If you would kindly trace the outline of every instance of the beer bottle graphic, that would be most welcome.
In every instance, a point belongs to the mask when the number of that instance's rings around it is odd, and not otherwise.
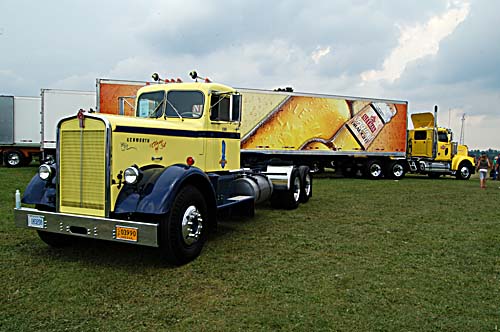
[[[370,103],[364,107],[348,121],[344,125],[331,140],[333,146],[332,148],[339,151],[346,150],[362,151],[367,149],[375,139],[387,123],[389,123],[396,113],[395,106],[384,103]]]

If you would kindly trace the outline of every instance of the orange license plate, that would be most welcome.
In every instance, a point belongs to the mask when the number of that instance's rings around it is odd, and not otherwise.
[[[116,239],[130,241],[137,242],[138,238],[138,228],[120,226],[116,226]]]

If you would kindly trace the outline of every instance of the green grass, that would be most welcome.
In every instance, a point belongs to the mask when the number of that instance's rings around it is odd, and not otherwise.
[[[73,247],[62,250],[51,249],[41,242],[34,231],[14,228],[12,214],[15,188],[23,190],[36,167],[15,170],[0,168],[1,263],[0,331],[13,331],[496,331],[500,323],[500,182],[488,181],[488,190],[480,190],[478,180],[464,181],[410,177],[400,181],[351,179],[316,179],[314,185],[314,197],[295,211],[280,211],[265,207],[258,210],[255,218],[224,221],[208,242],[201,256],[190,264],[177,268],[163,266],[153,249],[96,241],[77,241]]]

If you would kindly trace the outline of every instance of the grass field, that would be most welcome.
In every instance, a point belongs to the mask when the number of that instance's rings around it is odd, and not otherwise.
[[[62,250],[51,249],[41,242],[34,231],[14,228],[12,214],[15,188],[23,190],[36,167],[14,170],[0,167],[1,270],[0,331],[487,331],[496,331],[500,325],[500,182],[488,181],[488,190],[480,190],[478,180],[462,181],[447,179],[407,178],[402,181],[350,179],[315,179],[313,199],[295,211],[280,211],[264,207],[258,210],[254,219],[225,220],[210,239],[201,256],[190,264],[178,268],[164,267],[153,249],[94,241],[77,241],[73,247]]]

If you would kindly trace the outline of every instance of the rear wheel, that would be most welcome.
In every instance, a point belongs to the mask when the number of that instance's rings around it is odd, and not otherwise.
[[[300,202],[301,186],[301,181],[299,171],[296,167],[292,171],[290,181],[290,188],[283,190],[275,190],[272,195],[271,200],[271,205],[275,208],[281,208],[290,210],[298,207]]]
[[[364,174],[370,179],[378,179],[382,178],[383,174],[383,166],[381,161],[377,160],[369,160],[366,165]]]
[[[6,166],[9,167],[20,167],[23,162],[23,156],[21,152],[17,150],[8,150],[4,155],[4,161]]]
[[[305,203],[312,197],[312,177],[309,166],[300,166],[299,168],[299,172],[301,181],[301,185],[300,198],[299,197],[300,202]]]
[[[392,161],[388,166],[386,174],[391,178],[394,179],[398,179],[396,180],[403,178],[405,174],[405,170],[404,166],[401,161]]]
[[[181,189],[174,201],[170,212],[166,217],[161,224],[161,235],[160,247],[162,251],[162,256],[170,263],[176,265],[180,265],[188,263],[198,257],[201,252],[208,235],[208,211],[206,202],[203,196],[199,190],[193,186],[189,185]]]

